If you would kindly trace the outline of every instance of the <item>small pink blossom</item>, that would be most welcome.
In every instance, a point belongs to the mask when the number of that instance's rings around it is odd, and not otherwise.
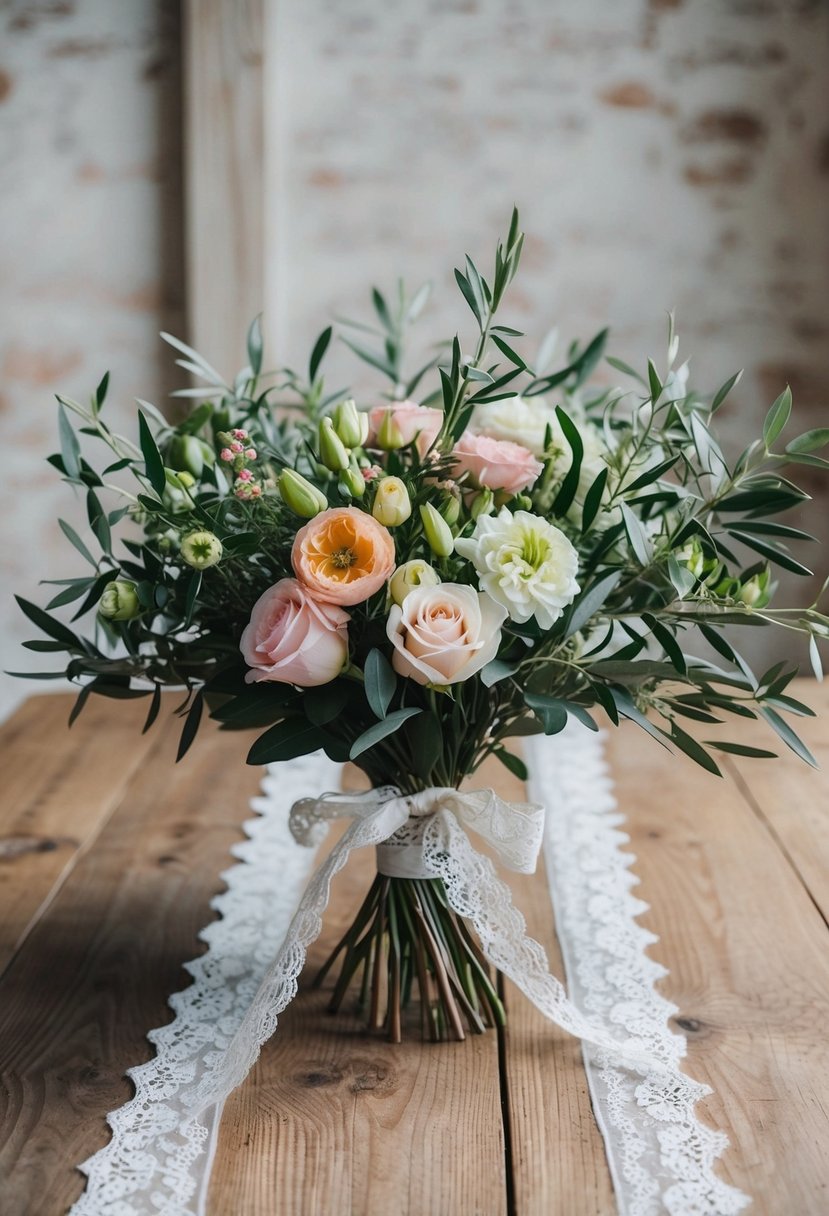
[[[237,428],[230,431],[233,437],[238,440],[242,440],[248,438],[248,433],[245,429]]]
[[[363,478],[366,482],[376,479],[383,471],[379,465],[372,465],[361,470]]]
[[[238,441],[234,440],[230,446],[231,451],[235,453],[242,453],[244,449],[243,444]]]
[[[251,496],[258,499],[262,492],[262,488],[259,484],[255,484],[250,487]]]
[[[238,475],[238,479],[242,481],[247,482],[253,480],[253,475],[250,470],[246,469],[242,469]]]
[[[245,450],[244,454],[247,459],[254,462],[257,458],[257,454],[256,449],[251,447]]]
[[[231,462],[234,458],[234,454],[230,448],[223,448],[220,453],[220,459],[225,462]]]
[[[512,496],[532,486],[541,474],[543,466],[526,447],[507,440],[500,440],[466,431],[461,436],[453,450],[454,464],[452,471],[457,478],[466,472],[468,476],[467,484],[479,488],[504,491]]]

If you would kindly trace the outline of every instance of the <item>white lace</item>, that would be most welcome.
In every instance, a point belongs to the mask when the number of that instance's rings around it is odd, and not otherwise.
[[[651,1056],[678,1073],[686,1048],[685,1037],[672,1032],[667,1021],[679,1010],[655,990],[655,982],[669,973],[645,953],[659,938],[635,922],[649,907],[631,893],[640,880],[629,871],[636,857],[621,850],[631,839],[620,829],[625,817],[618,813],[598,736],[577,725],[552,738],[534,737],[527,741],[531,794],[543,795],[549,809],[543,850],[571,998],[591,1020],[604,1026],[609,1034],[628,1033]],[[727,1136],[700,1123],[693,1112],[696,1099],[711,1091],[707,1087],[679,1084],[654,1074],[642,1080],[620,1065],[617,1057],[584,1041],[583,1054],[594,1110],[604,1138],[620,1216],[734,1216],[749,1204],[749,1198],[714,1175],[715,1162],[728,1146]]]
[[[451,906],[473,922],[488,959],[513,979],[548,1017],[592,1044],[585,1058],[624,1216],[645,1216],[665,1210],[673,1216],[730,1216],[745,1206],[746,1198],[716,1179],[711,1168],[726,1139],[695,1122],[692,1105],[707,1090],[677,1070],[684,1044],[663,1025],[670,1007],[653,993],[653,979],[664,972],[642,954],[653,939],[632,922],[645,906],[630,896],[629,860],[619,853],[618,816],[612,816],[597,743],[582,730],[573,737],[583,749],[582,766],[574,766],[571,750],[561,771],[594,772],[601,808],[596,812],[561,779],[550,840],[582,831],[577,860],[586,870],[569,869],[562,886],[590,890],[577,937],[563,945],[568,960],[575,960],[585,1009],[576,1008],[549,970],[542,947],[526,937],[524,922],[490,861],[476,852],[466,833],[469,828],[485,836],[510,868],[526,869],[530,860],[518,826],[539,827],[538,807],[511,807],[486,790],[463,795],[436,789],[412,801],[387,790],[298,801],[290,822],[295,838],[315,844],[326,821],[346,813],[357,815],[305,890],[286,936],[288,921],[310,867],[311,852],[302,853],[288,834],[286,809],[298,792],[334,775],[333,766],[315,756],[284,765],[264,783],[265,797],[253,804],[263,815],[246,826],[252,839],[233,851],[246,862],[225,874],[229,889],[213,903],[224,916],[202,933],[210,951],[188,967],[196,982],[170,1002],[177,1016],[170,1025],[150,1034],[158,1056],[129,1073],[136,1085],[136,1098],[110,1116],[112,1142],[83,1165],[89,1184],[70,1216],[191,1216],[204,1213],[212,1152],[225,1098],[243,1080],[296,990],[307,947],[318,935],[333,876],[344,865],[352,849],[386,842],[416,813],[426,814],[421,841],[425,871],[443,879]],[[560,740],[532,746],[537,779],[548,798],[558,776],[554,756]],[[558,933],[565,937],[579,916],[568,891]],[[598,985],[586,982],[583,950],[600,958]],[[606,928],[628,916],[630,937],[619,936],[619,956]]]

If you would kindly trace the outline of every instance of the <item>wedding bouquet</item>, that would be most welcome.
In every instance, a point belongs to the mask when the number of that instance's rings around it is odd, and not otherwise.
[[[204,384],[178,394],[199,404],[177,425],[140,401],[137,444],[112,432],[105,419],[106,375],[88,407],[59,397],[60,452],[49,461],[86,501],[90,533],[82,538],[67,522],[60,525],[90,570],[65,581],[45,610],[20,599],[21,608],[46,637],[26,644],[32,650],[69,654],[66,669],[34,678],[68,678],[81,687],[72,720],[91,695],[150,699],[146,728],[156,719],[166,685],[186,689],[179,758],[192,743],[205,707],[224,729],[262,730],[248,753],[249,764],[271,764],[321,749],[337,761],[354,760],[373,786],[410,799],[414,811],[433,794],[454,790],[491,755],[522,779],[526,768],[508,742],[515,736],[561,731],[570,717],[596,731],[595,710],[615,725],[625,718],[716,774],[715,751],[772,756],[710,732],[729,716],[762,717],[787,746],[811,763],[813,759],[784,716],[811,712],[785,691],[796,670],[781,662],[757,676],[732,642],[732,627],[773,625],[803,634],[819,676],[818,639],[829,637],[829,619],[817,608],[773,608],[774,567],[809,575],[788,545],[811,537],[775,518],[809,497],[781,472],[789,464],[829,468],[815,452],[829,441],[829,429],[811,430],[781,444],[792,406],[788,388],[771,406],[761,436],[734,459],[720,447],[713,424],[738,375],[709,397],[691,391],[671,318],[666,361],[640,372],[612,357],[603,362],[626,379],[625,389],[590,379],[604,359],[606,330],[550,368],[555,346],[548,339],[536,358],[518,351],[523,333],[496,320],[519,263],[523,238],[516,213],[488,278],[468,259],[455,278],[474,321],[475,341],[451,340],[411,376],[403,365],[410,330],[429,294],[373,294],[373,324],[341,323],[342,342],[389,383],[364,405],[325,386],[321,370],[333,333],[328,327],[316,341],[305,377],[287,368],[264,374],[260,325],[249,328],[247,365],[230,385],[196,352],[168,334],[180,365]],[[380,872],[331,963],[344,954],[332,1008],[358,979],[371,1024],[401,1038],[401,1010],[418,987],[425,1035],[439,1039],[503,1020],[497,986],[466,923],[452,908],[440,879]],[[92,637],[79,634],[53,611],[79,602],[73,621],[93,613]],[[99,473],[82,450],[81,438],[101,441],[111,454]],[[403,844],[418,845],[415,819],[401,830]]]

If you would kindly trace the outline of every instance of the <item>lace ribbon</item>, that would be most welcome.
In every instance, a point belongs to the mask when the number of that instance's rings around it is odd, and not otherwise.
[[[430,790],[410,800],[387,788],[355,796],[333,795],[296,801],[290,817],[294,838],[309,845],[318,843],[330,819],[356,816],[310,881],[272,962],[263,967],[262,958],[275,942],[252,944],[250,956],[239,958],[237,948],[216,957],[215,940],[210,953],[189,966],[197,982],[176,1000],[177,1020],[151,1036],[158,1049],[157,1059],[130,1072],[136,1084],[136,1099],[110,1117],[113,1141],[82,1167],[90,1180],[85,1194],[72,1210],[72,1216],[203,1216],[211,1152],[224,1098],[246,1077],[264,1043],[275,1031],[279,1015],[294,996],[307,949],[319,933],[333,878],[354,848],[382,845],[391,865],[395,849],[419,850],[422,873],[442,879],[452,908],[473,923],[487,959],[515,982],[547,1017],[586,1042],[586,1057],[622,1212],[637,1216],[668,1210],[674,1216],[731,1216],[743,1207],[746,1198],[716,1179],[710,1167],[726,1141],[695,1122],[693,1104],[709,1090],[678,1071],[681,1052],[668,1052],[649,1026],[610,1012],[609,1019],[583,1012],[568,999],[560,982],[550,974],[543,948],[526,935],[524,921],[490,860],[475,850],[467,834],[470,829],[488,841],[504,865],[521,872],[532,870],[542,837],[543,812],[536,804],[509,805],[491,791]],[[679,1169],[669,1196],[660,1177],[649,1190],[647,1149],[627,1151],[638,1133],[628,1122],[665,1123],[657,1136],[660,1170]],[[223,912],[243,884],[233,882],[239,866],[228,875],[229,892],[216,903]],[[230,962],[227,1002],[220,972]],[[280,794],[286,794],[285,766],[280,766]],[[663,1111],[665,1105],[682,1114],[681,1122]],[[406,829],[413,819],[418,826],[416,841]],[[594,753],[591,762],[600,779],[600,756]],[[685,1163],[686,1149],[697,1153],[695,1162]],[[205,1019],[201,1004],[209,996],[210,1013]],[[269,875],[287,872],[285,861]],[[674,1152],[667,1146],[673,1131]]]

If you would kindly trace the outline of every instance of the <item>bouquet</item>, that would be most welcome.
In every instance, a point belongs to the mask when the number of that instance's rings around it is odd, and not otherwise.
[[[150,698],[145,730],[158,716],[163,687],[184,688],[179,759],[195,737],[204,709],[226,729],[261,730],[247,756],[251,765],[273,764],[321,749],[336,761],[354,760],[373,786],[413,800],[459,787],[491,755],[522,779],[526,767],[509,743],[517,736],[561,731],[570,718],[595,731],[597,713],[614,724],[626,719],[716,774],[716,751],[764,757],[775,753],[730,742],[718,729],[729,717],[762,718],[786,746],[813,762],[787,718],[811,712],[785,691],[796,670],[783,661],[758,676],[731,640],[737,628],[774,626],[803,634],[819,676],[818,640],[829,637],[829,618],[818,609],[773,607],[774,568],[809,575],[789,545],[811,537],[776,518],[809,497],[782,473],[790,464],[829,468],[817,451],[829,441],[829,428],[783,439],[793,403],[787,388],[770,408],[761,436],[734,458],[715,437],[715,416],[739,378],[733,375],[712,397],[691,390],[671,317],[665,361],[638,371],[613,357],[605,360],[626,386],[590,379],[604,359],[607,331],[571,349],[554,369],[551,340],[531,360],[518,331],[500,320],[524,241],[516,212],[487,278],[469,258],[455,273],[474,337],[441,345],[413,375],[403,365],[410,334],[429,292],[372,293],[373,323],[341,322],[340,339],[386,383],[365,404],[326,388],[322,370],[333,328],[319,335],[305,376],[287,368],[265,373],[259,322],[248,330],[248,364],[230,384],[185,343],[164,334],[202,386],[182,391],[196,406],[176,425],[139,401],[137,444],[113,432],[106,420],[107,375],[87,406],[59,397],[60,452],[48,459],[87,504],[89,535],[60,524],[89,570],[64,581],[45,609],[18,601],[45,638],[25,643],[30,649],[68,655],[66,667],[35,678],[68,678],[80,687],[72,721],[90,697]],[[441,880],[384,873],[382,866],[353,923],[324,970],[341,960],[332,1009],[356,986],[372,1026],[400,1039],[403,1008],[417,990],[426,1038],[460,1037],[504,1020],[497,985],[467,924],[452,910]],[[71,603],[93,625],[84,635],[53,613]],[[92,439],[109,450],[100,472],[85,453]]]

